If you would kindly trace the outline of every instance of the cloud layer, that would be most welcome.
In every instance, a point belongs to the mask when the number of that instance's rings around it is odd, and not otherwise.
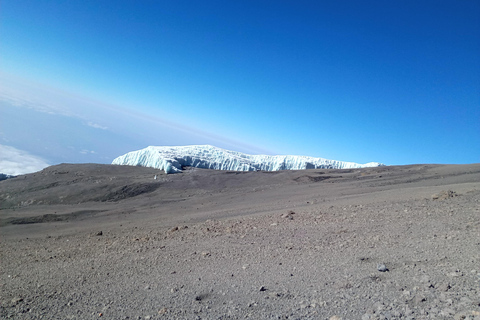
[[[131,151],[142,149],[149,145],[162,146],[175,146],[205,144],[252,154],[271,153],[248,143],[229,138],[225,132],[206,131],[186,124],[189,120],[179,113],[174,120],[157,112],[146,113],[139,109],[114,105],[23,79],[0,72],[0,107],[4,121],[0,129],[0,142],[41,158],[45,162],[52,164],[65,163],[110,163],[114,158]]]
[[[17,175],[35,172],[41,170],[50,165],[41,158],[32,155],[27,152],[20,150],[10,146],[0,145],[0,173],[11,175]]]

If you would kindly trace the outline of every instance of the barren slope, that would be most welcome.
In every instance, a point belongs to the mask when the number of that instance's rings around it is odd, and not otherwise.
[[[329,319],[335,316],[345,319],[463,319],[480,317],[479,281],[480,269],[480,165],[422,165],[342,170],[318,170],[238,173],[195,169],[174,175],[166,175],[148,168],[87,164],[73,165],[62,164],[36,173],[0,182],[1,258],[1,316],[19,319],[85,319],[102,317],[110,319],[261,319]],[[378,272],[376,264],[384,264],[388,271]]]

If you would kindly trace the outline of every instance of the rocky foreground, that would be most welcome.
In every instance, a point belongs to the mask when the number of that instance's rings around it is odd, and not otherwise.
[[[60,165],[32,174],[0,182],[1,284],[0,317],[18,319],[396,319],[480,319],[480,165],[449,166],[427,165],[339,170],[314,170],[283,172],[223,172],[197,169],[167,176],[149,168],[91,165]]]

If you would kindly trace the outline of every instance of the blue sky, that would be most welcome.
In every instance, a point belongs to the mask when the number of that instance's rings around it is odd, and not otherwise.
[[[363,163],[373,161],[392,164],[433,163],[480,163],[480,2],[476,1],[214,1],[49,1],[3,0],[0,12],[0,108],[12,121],[0,120],[1,144],[27,152],[51,164],[62,162],[110,162],[115,156],[151,145],[210,144],[248,153],[297,154]]]

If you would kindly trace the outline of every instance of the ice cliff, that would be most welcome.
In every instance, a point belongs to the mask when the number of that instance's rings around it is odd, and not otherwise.
[[[193,145],[191,146],[150,146],[144,149],[130,152],[113,160],[112,164],[151,167],[163,170],[167,173],[181,172],[182,167],[194,167],[220,170],[243,171],[256,171],[260,170],[267,171],[314,169],[335,169],[358,168],[381,166],[384,164],[373,162],[362,164],[304,156],[278,155],[250,155],[238,152],[226,150],[208,145]]]

